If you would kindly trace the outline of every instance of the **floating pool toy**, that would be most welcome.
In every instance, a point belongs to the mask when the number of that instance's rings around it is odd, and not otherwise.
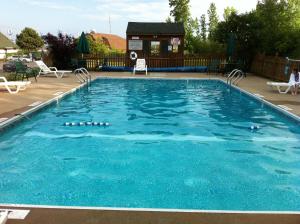
[[[260,129],[260,126],[258,125],[251,125],[250,128],[252,130],[256,130]]]
[[[110,126],[111,124],[107,122],[66,122],[65,121],[64,126]]]

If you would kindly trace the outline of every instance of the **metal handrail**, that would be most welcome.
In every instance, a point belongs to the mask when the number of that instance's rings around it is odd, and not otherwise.
[[[232,85],[232,84],[237,85],[245,76],[243,72],[244,71],[242,71],[238,69],[235,69],[228,75],[227,80],[227,84]]]
[[[229,84],[229,82],[232,77],[238,69],[235,69],[233,70],[228,74],[227,79],[227,84]]]
[[[83,68],[79,68],[74,71],[75,75],[79,81],[79,82],[83,83],[88,82],[90,82],[92,78],[91,77],[91,76],[87,70],[88,69]]]

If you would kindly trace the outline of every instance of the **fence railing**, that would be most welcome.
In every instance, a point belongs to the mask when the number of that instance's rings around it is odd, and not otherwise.
[[[208,66],[211,62],[213,60],[217,59],[225,61],[225,56],[219,55],[186,55],[183,57],[167,58],[149,57],[145,57],[148,68],[159,68],[172,67],[193,66]],[[119,66],[123,67],[127,66],[133,68],[134,62],[130,60],[126,54],[106,54],[108,55],[100,54],[91,54],[89,55],[85,55],[83,59],[86,61],[86,65],[89,70],[94,70],[103,65],[108,66]]]
[[[266,56],[261,54],[257,54],[252,63],[251,70],[251,72],[257,75],[272,79],[273,80],[284,81],[288,81],[291,72],[294,67],[298,68],[299,64],[300,63],[293,62],[287,63],[287,59],[282,57],[274,56]],[[286,67],[288,67],[287,74],[285,74],[286,70]]]

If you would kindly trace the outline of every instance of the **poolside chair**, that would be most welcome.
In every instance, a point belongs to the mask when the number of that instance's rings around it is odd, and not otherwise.
[[[66,70],[57,70],[57,68],[55,67],[49,67],[42,61],[35,61],[35,62],[38,66],[40,69],[40,71],[37,77],[39,77],[41,75],[54,74],[57,78],[61,78],[65,75],[64,74],[68,73],[72,73],[72,71]]]
[[[31,82],[29,81],[6,81],[8,80],[4,77],[0,77],[0,80],[2,80],[2,82],[0,82],[0,87],[5,87],[8,91],[11,94],[15,94],[19,92],[21,90],[25,90],[27,86],[31,84]]]
[[[280,94],[287,94],[290,90],[293,85],[291,83],[279,82],[267,82],[267,86],[268,84],[272,89],[272,87],[276,87],[276,88]]]
[[[221,61],[218,59],[214,59],[208,64],[207,69],[207,73],[210,74],[208,73],[212,73],[216,74],[220,72],[220,65]]]
[[[17,76],[20,75],[21,75],[22,81],[26,78],[28,82],[29,78],[30,77],[34,77],[36,82],[37,82],[37,76],[39,73],[40,69],[38,68],[31,68],[26,65],[24,65],[21,61],[17,61],[15,62],[16,70],[16,75],[15,79],[17,80]]]
[[[147,76],[147,69],[146,60],[144,59],[137,59],[136,64],[134,67],[133,72],[133,74],[136,74],[136,72],[145,72]]]

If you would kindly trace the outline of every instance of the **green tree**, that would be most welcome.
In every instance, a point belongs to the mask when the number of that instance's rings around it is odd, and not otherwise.
[[[170,14],[174,19],[175,22],[181,22],[185,24],[183,25],[187,25],[187,24],[191,15],[190,12],[190,0],[169,0],[169,5],[171,9]]]
[[[211,39],[212,39],[214,32],[218,24],[218,19],[216,5],[213,3],[211,3],[207,12],[208,14],[209,23],[208,26],[209,24],[208,31],[208,38]]]
[[[202,40],[206,40],[207,36],[207,27],[205,14],[202,14],[200,18],[200,36]]]
[[[17,35],[16,42],[17,45],[23,50],[28,53],[28,52],[35,51],[40,48],[44,45],[43,39],[40,36],[34,29],[26,27],[27,28],[23,29],[19,35]]]
[[[295,28],[299,28],[300,26],[300,0],[288,0],[287,3],[287,10],[289,14],[291,19],[292,25]]]
[[[237,10],[233,7],[226,7],[224,10],[223,17],[225,21],[228,21],[229,17],[233,14],[237,14]]]
[[[250,12],[252,13],[247,13],[238,15],[236,14],[232,14],[227,21],[220,22],[217,27],[215,31],[214,39],[217,41],[226,45],[228,44],[229,38],[232,33],[235,37],[235,51],[237,58],[241,59],[245,59],[250,66],[251,61],[254,56],[258,51],[260,47],[260,35],[257,31],[261,29],[262,25],[260,21],[255,12]]]
[[[293,44],[291,38],[290,34],[295,28],[295,19],[297,17],[292,6],[288,4],[288,1],[266,0],[262,0],[257,4],[256,13],[258,17],[262,24],[262,29],[258,30],[261,37],[261,52],[272,55],[278,54],[281,55],[285,54]]]
[[[198,20],[191,17],[190,8],[190,0],[169,0],[170,11],[170,15],[173,19],[174,22],[180,22],[184,24],[185,32],[185,48],[188,52],[192,53],[194,48],[193,45],[194,40],[196,36],[199,31],[199,27]],[[172,21],[172,19],[168,18],[167,20],[168,22]]]
[[[94,40],[92,36],[90,35],[88,35],[86,36],[89,43],[90,49],[90,53],[95,54],[100,53],[104,54],[110,52],[110,50],[105,44],[98,40]]]

